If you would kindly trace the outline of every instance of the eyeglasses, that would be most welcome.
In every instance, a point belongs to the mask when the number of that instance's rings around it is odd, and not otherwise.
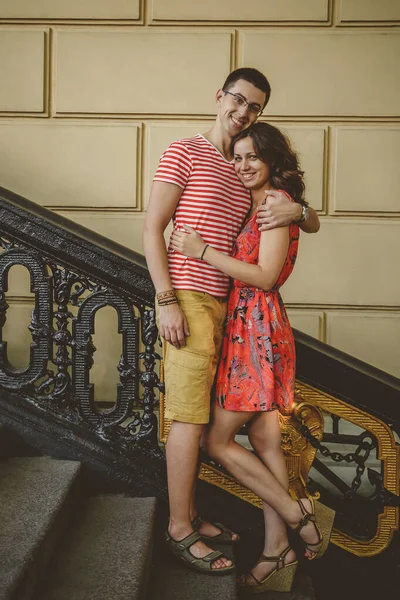
[[[232,93],[226,90],[223,90],[224,93],[227,94],[231,95],[236,103],[240,106],[248,106],[249,111],[253,114],[257,116],[261,116],[263,109],[259,104],[249,103],[242,95],[234,93]]]

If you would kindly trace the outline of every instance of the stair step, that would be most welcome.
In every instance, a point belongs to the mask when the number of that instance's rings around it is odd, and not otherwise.
[[[143,599],[147,584],[151,559],[153,531],[157,501],[153,498],[134,498],[119,496],[98,496],[87,500],[79,509],[79,518],[64,540],[60,540],[59,552],[50,566],[43,591],[39,595],[41,600],[136,600]]]
[[[45,567],[64,523],[65,517],[72,500],[73,485],[76,481],[81,466],[78,462],[53,460],[45,458],[10,458],[0,462],[0,600],[26,600],[31,598],[41,569]]]
[[[41,456],[40,451],[30,446],[12,429],[0,423],[0,459],[15,457]]]

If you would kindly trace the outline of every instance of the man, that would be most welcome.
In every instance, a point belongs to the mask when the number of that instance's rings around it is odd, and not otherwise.
[[[215,123],[207,133],[171,144],[161,159],[153,182],[143,235],[145,254],[157,295],[159,330],[164,341],[163,348],[166,386],[166,415],[172,422],[166,449],[170,513],[167,541],[172,552],[199,571],[232,570],[232,562],[219,553],[214,553],[202,540],[229,536],[234,541],[238,536],[204,521],[196,534],[193,523],[196,515],[194,496],[200,438],[209,419],[210,392],[219,356],[229,282],[226,276],[206,263],[172,252],[167,253],[163,234],[172,217],[176,229],[183,229],[183,224],[189,225],[198,231],[207,243],[229,254],[251,203],[249,194],[237,179],[232,162],[231,147],[233,137],[248,127],[260,116],[270,97],[270,86],[265,76],[255,69],[241,68],[231,73],[216,94],[217,114]],[[305,232],[318,232],[319,220],[316,212],[289,201],[282,192],[268,192],[267,202],[258,219],[261,229],[268,229],[298,221]]]

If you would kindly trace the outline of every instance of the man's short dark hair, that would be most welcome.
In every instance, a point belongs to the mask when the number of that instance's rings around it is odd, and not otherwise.
[[[265,107],[269,100],[271,93],[271,88],[269,83],[267,79],[261,72],[254,68],[244,67],[235,70],[230,73],[225,81],[222,89],[228,90],[239,80],[244,80],[250,83],[262,91],[266,94],[266,100],[264,106]]]

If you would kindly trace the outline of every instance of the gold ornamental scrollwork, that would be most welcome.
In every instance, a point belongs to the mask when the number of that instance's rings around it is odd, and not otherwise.
[[[323,435],[323,410],[357,425],[373,434],[378,444],[377,457],[384,465],[383,478],[385,488],[394,495],[399,495],[399,469],[400,453],[391,430],[385,423],[369,414],[309,385],[296,381],[295,392],[295,403],[292,415],[280,415],[282,437],[281,444],[288,467],[290,491],[291,497],[297,498],[311,495],[306,488],[306,481],[317,450],[301,435],[299,428],[303,423],[320,442]],[[331,541],[342,548],[358,556],[366,557],[378,554],[388,547],[394,532],[399,526],[399,514],[398,508],[387,506],[378,517],[376,534],[370,540],[359,540],[346,533],[334,528],[332,532]],[[262,509],[262,501],[258,496],[243,486],[234,478],[211,465],[202,463],[200,469],[199,478],[257,507]],[[165,442],[172,422],[164,417],[165,404],[165,396],[160,393],[160,441]],[[163,375],[163,365],[161,365],[161,378]]]
[[[383,462],[383,483],[385,488],[394,495],[399,495],[400,485],[399,479],[400,473],[400,449],[396,444],[393,433],[389,427],[384,422],[362,410],[304,383],[296,382],[295,392],[296,400],[308,403],[357,425],[373,434],[377,441],[377,458]],[[383,513],[379,514],[376,532],[373,538],[366,540],[358,540],[346,533],[334,528],[332,534],[331,541],[342,548],[358,556],[366,557],[378,554],[387,548],[395,532],[399,526],[399,511],[397,507],[385,506]]]

